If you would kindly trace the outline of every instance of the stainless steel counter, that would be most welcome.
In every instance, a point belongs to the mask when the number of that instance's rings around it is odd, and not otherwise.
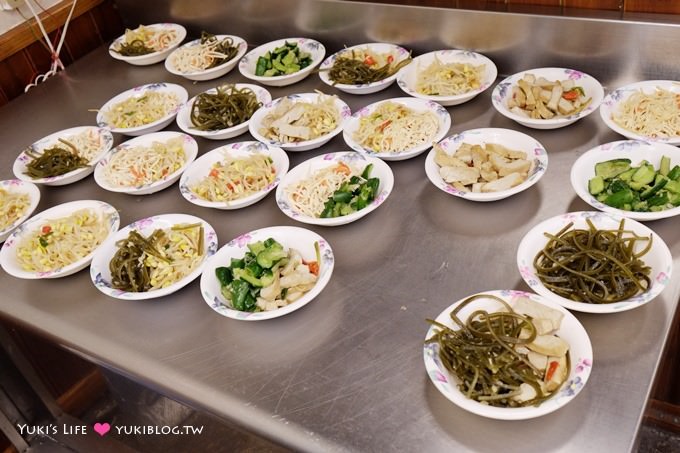
[[[515,266],[515,252],[520,239],[535,223],[564,212],[590,209],[574,194],[569,181],[570,166],[579,155],[593,146],[622,138],[606,128],[597,113],[565,129],[550,131],[527,130],[496,113],[491,106],[490,90],[469,103],[449,109],[454,120],[450,133],[486,126],[511,128],[530,134],[546,146],[550,159],[546,176],[528,191],[495,203],[472,203],[445,194],[426,180],[423,155],[405,162],[390,162],[395,176],[395,190],[383,206],[356,223],[334,228],[310,227],[328,240],[336,253],[336,267],[329,285],[312,303],[285,317],[263,322],[244,322],[220,317],[203,302],[197,281],[172,296],[146,302],[113,300],[96,291],[86,270],[67,278],[43,281],[19,281],[0,270],[0,317],[17,321],[96,362],[182,402],[231,421],[282,444],[303,451],[624,451],[631,450],[680,294],[680,279],[675,276],[663,295],[637,310],[611,315],[576,314],[590,335],[594,352],[593,374],[582,392],[564,408],[538,419],[514,422],[488,420],[463,411],[443,397],[430,382],[423,367],[422,345],[428,326],[424,319],[435,316],[452,302],[471,293],[493,289],[527,289]],[[167,73],[162,65],[135,67],[111,59],[102,47],[44,84],[0,110],[0,179],[12,178],[11,164],[22,148],[57,129],[94,123],[96,109],[114,95],[136,85],[163,80],[183,84],[193,96],[218,82],[193,83]],[[65,201],[92,198],[108,201],[121,211],[121,226],[154,213],[183,212],[203,217],[216,228],[221,245],[243,232],[267,226],[296,224],[277,209],[273,194],[253,206],[237,211],[217,211],[192,205],[182,198],[176,185],[154,195],[137,197],[105,192],[90,177],[67,187],[42,187],[39,211]],[[680,261],[680,230],[677,218],[648,223],[670,246],[677,271]],[[339,94],[354,110],[375,100],[403,95],[397,86],[368,97]],[[319,150],[289,154],[292,166],[320,153],[347,149],[340,136]],[[271,90],[274,95],[328,88],[315,75],[291,87]],[[224,143],[198,140],[200,155]],[[219,82],[243,80],[237,69]],[[252,139],[248,134],[228,142]]]

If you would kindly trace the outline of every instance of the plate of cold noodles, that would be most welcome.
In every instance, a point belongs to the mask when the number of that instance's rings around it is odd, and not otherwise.
[[[436,102],[413,98],[395,98],[377,102],[361,109],[353,114],[346,124],[343,131],[343,137],[348,146],[356,151],[374,156],[386,160],[404,160],[417,156],[445,137],[451,125],[451,117],[447,110]]]
[[[97,162],[105,156],[113,144],[113,137],[110,131],[100,127],[88,126],[81,126],[67,129],[53,133],[34,143],[17,157],[13,165],[13,171],[16,177],[22,180],[34,183],[57,186],[69,184],[85,178],[92,173]]]
[[[324,60],[319,68],[319,76],[324,83],[351,94],[368,94],[383,90],[388,87],[395,81],[400,70],[411,62],[410,52],[399,46],[387,43],[370,43],[358,45],[343,49]]]
[[[249,129],[254,138],[262,142],[277,146],[289,151],[304,151],[320,147],[340,133],[351,114],[349,106],[337,96],[318,92],[289,95],[279,98],[269,103],[254,113],[249,124]]]
[[[113,132],[133,136],[137,136],[161,130],[169,124],[175,117],[180,108],[188,99],[188,92],[180,85],[168,83],[153,83],[136,87],[119,94],[111,99],[98,110],[96,119],[98,126],[107,128]]]
[[[310,159],[293,168],[282,180],[276,192],[277,204],[283,213],[293,219],[304,223],[328,226],[335,226],[350,223],[363,217],[379,207],[387,198],[391,192],[394,184],[394,177],[389,165],[377,158],[350,151],[325,154]]]
[[[190,202],[199,206],[221,209],[238,209],[254,204],[262,199],[277,186],[290,167],[287,155],[282,149],[259,142],[250,141],[230,144],[219,147],[208,152],[192,163],[183,174],[179,184],[182,195]]]
[[[174,50],[165,61],[165,67],[170,73],[182,76],[190,80],[201,81],[210,80],[224,76],[234,68],[240,59],[247,52],[247,42],[240,37],[231,35],[215,35],[203,31],[200,38],[189,42]]]
[[[97,248],[118,230],[120,218],[116,209],[107,203],[95,200],[79,200],[58,205],[37,214],[22,224],[6,239],[0,252],[0,264],[7,273],[18,278],[30,279],[57,278],[70,275],[88,266]]]
[[[531,229],[520,242],[517,253],[517,263],[522,278],[535,292],[571,310],[594,313],[613,313],[637,308],[651,301],[663,291],[670,281],[672,268],[672,258],[669,249],[659,235],[639,222],[616,214],[601,212],[573,212],[551,218],[540,223]]]
[[[495,290],[477,294],[459,300],[444,310],[435,320],[427,320],[431,325],[426,336],[424,348],[424,359],[427,372],[435,387],[448,399],[463,409],[484,417],[506,420],[530,419],[550,413],[566,405],[582,390],[590,375],[593,359],[591,343],[585,329],[573,315],[557,304],[537,294],[508,290]]]
[[[97,164],[94,175],[96,183],[105,190],[136,195],[145,195],[155,193],[168,187],[178,180],[183,172],[195,159],[198,151],[197,142],[190,136],[180,132],[164,131],[149,134],[131,139],[119,145]]]
[[[582,154],[573,165],[571,171],[571,182],[574,189],[581,199],[597,209],[640,221],[648,221],[680,215],[680,158],[677,148],[669,144],[648,142],[636,140],[623,140],[600,145]]]
[[[497,69],[494,63],[483,55],[471,51],[455,50],[440,50],[417,56],[411,64],[401,71],[397,79],[398,86],[407,94],[419,98],[435,101],[445,106],[456,105],[467,102],[490,87],[495,81],[497,74]]]
[[[246,233],[232,240],[224,246],[207,262],[201,280],[201,292],[207,304],[220,315],[239,320],[256,321],[279,317],[299,309],[319,295],[330,279],[334,265],[334,254],[329,244],[320,235],[303,228],[287,226],[275,226]]]
[[[37,186],[31,183],[16,179],[0,181],[0,242],[4,241],[11,233],[11,232],[28,218],[38,206],[40,199],[40,192]]]
[[[271,94],[263,88],[253,84],[226,84],[208,90],[194,97],[181,107],[177,115],[177,124],[183,131],[192,135],[214,140],[221,140],[235,137],[244,133],[248,130],[249,122],[255,111],[271,101]]]
[[[601,85],[594,77],[577,70],[560,68],[537,68],[515,74],[498,83],[492,92],[492,103],[495,109],[504,116],[524,126],[539,129],[553,129],[567,126],[589,115],[599,107],[604,97],[604,91]]]
[[[179,24],[167,23],[160,23],[148,25],[141,25],[134,29],[126,29],[125,33],[114,41],[109,47],[109,54],[114,58],[135,65],[151,65],[164,60],[173,50],[179,46],[186,36],[186,29]]]
[[[600,108],[601,117],[607,126],[614,131],[630,139],[653,141],[675,145],[680,145],[680,82],[667,80],[655,80],[633,83],[617,89],[607,95],[604,99]]]
[[[164,214],[138,220],[123,228],[110,238],[99,248],[92,261],[90,275],[95,286],[103,293],[113,298],[135,300],[158,298],[175,292],[193,281],[200,275],[206,260],[216,252],[218,243],[216,233],[210,224],[197,217],[184,214]]]
[[[473,201],[494,201],[508,197],[527,189],[537,182],[545,174],[548,163],[548,155],[545,149],[538,141],[527,135],[510,129],[492,128],[482,128],[465,131],[449,137],[434,145],[432,150],[428,153],[425,163],[426,174],[432,183],[440,189],[449,194]]]

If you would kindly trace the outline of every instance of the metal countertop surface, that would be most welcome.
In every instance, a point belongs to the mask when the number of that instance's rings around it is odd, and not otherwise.
[[[337,261],[330,283],[315,300],[294,313],[270,321],[246,322],[221,317],[203,301],[198,280],[171,296],[145,302],[109,299],[93,286],[87,269],[67,278],[40,281],[18,280],[0,270],[0,316],[20,323],[106,367],[187,404],[216,415],[297,450],[316,451],[538,451],[626,451],[632,448],[680,293],[680,280],[676,276],[661,296],[639,309],[608,315],[574,313],[588,331],[594,350],[593,374],[582,392],[562,409],[537,419],[511,422],[481,418],[456,407],[437,391],[424,370],[422,347],[429,319],[458,299],[477,292],[496,289],[528,289],[516,269],[516,249],[522,237],[536,223],[559,214],[590,209],[574,192],[569,181],[570,166],[580,154],[599,144],[623,138],[605,127],[597,112],[565,129],[543,131],[527,129],[499,115],[490,104],[491,88],[468,103],[448,108],[453,121],[450,133],[481,127],[499,127],[523,131],[539,140],[549,152],[548,172],[534,187],[505,200],[480,204],[449,196],[430,183],[424,172],[425,153],[407,161],[389,163],[395,175],[394,192],[380,208],[353,224],[330,228],[300,225],[279,212],[272,192],[258,204],[233,212],[197,207],[181,197],[177,184],[150,196],[131,196],[103,191],[91,177],[64,187],[40,187],[42,198],[37,212],[66,201],[89,199],[105,200],[120,210],[122,226],[149,215],[177,212],[201,216],[217,230],[220,246],[244,232],[273,225],[295,225],[310,228],[329,240]],[[110,58],[104,46],[0,110],[0,179],[12,179],[11,165],[20,151],[39,138],[66,127],[95,124],[95,110],[115,95],[136,85],[162,81],[180,83],[193,95],[224,82],[245,81],[236,69],[220,80],[194,83],[167,73],[162,64],[138,68]],[[676,269],[680,262],[680,230],[677,218],[646,223],[669,244]],[[315,75],[285,88],[268,88],[274,98],[286,94],[330,89]],[[380,99],[405,96],[396,84],[385,91],[364,97],[338,93],[354,110]],[[339,135],[321,149],[289,154],[292,167],[318,154],[349,149]],[[198,138],[200,155],[224,143],[253,139],[247,134],[219,143]],[[174,122],[165,130],[179,130]],[[117,134],[115,144],[126,139]]]

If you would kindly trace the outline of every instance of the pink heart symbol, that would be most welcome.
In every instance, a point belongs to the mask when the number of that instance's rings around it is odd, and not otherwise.
[[[107,432],[109,432],[111,427],[109,423],[100,423],[98,422],[94,424],[94,429],[100,436],[104,436]]]

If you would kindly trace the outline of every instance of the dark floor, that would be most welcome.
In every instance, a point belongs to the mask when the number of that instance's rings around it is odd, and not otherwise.
[[[194,410],[117,375],[110,373],[105,373],[111,392],[95,404],[82,418],[84,425],[91,426],[98,422],[108,422],[113,428],[104,436],[108,444],[102,445],[103,439],[93,432],[85,438],[79,438],[77,444],[72,443],[73,436],[37,437],[31,440],[30,452],[49,453],[109,453],[139,452],[144,453],[194,452],[267,453],[282,453],[290,451],[262,438],[246,433],[222,420]],[[669,453],[680,452],[680,433],[673,433],[651,424],[642,424],[635,453]],[[124,427],[143,427],[148,426],[157,429],[164,426],[203,428],[201,434],[161,434],[145,432],[135,434],[116,431]]]
[[[669,453],[680,452],[680,433],[671,432],[649,424],[643,424],[640,431],[638,439],[638,453]]]

